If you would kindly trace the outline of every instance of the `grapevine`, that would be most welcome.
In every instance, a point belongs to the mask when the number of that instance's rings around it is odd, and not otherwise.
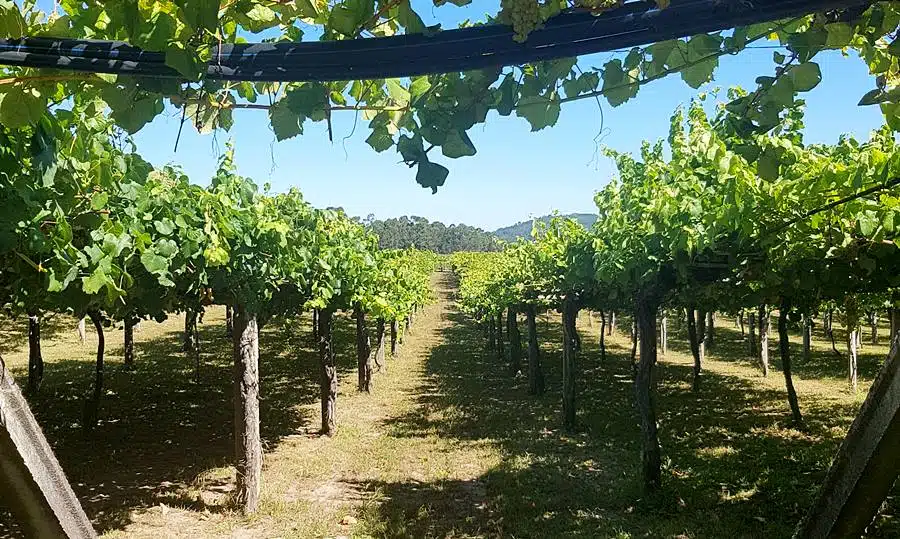
[[[542,16],[540,0],[501,0],[500,4],[501,8],[498,19],[502,22],[511,25],[515,33],[514,40],[521,43],[526,41],[529,34],[540,26],[546,19]]]

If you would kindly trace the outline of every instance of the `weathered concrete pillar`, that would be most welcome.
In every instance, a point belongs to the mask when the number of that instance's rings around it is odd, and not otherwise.
[[[81,539],[97,537],[95,532],[70,486],[66,477],[20,391],[9,372],[0,364],[0,445],[0,497],[28,537]]]
[[[814,503],[797,527],[795,539],[845,538],[861,536],[865,527],[871,522],[883,501],[887,496],[900,472],[900,410],[900,338],[894,337],[889,355],[839,450]]]

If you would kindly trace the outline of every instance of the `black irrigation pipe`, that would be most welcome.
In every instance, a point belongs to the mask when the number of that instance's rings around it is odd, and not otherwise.
[[[595,16],[585,12],[565,13],[551,19],[542,28],[531,33],[525,43],[515,43],[510,27],[502,25],[490,25],[443,31],[432,35],[417,34],[351,40],[292,43],[261,43],[214,46],[205,77],[209,79],[259,81],[321,81],[393,78],[506,66],[615,50],[740,26],[798,16],[813,12],[867,6],[873,0],[673,0],[667,9],[658,9],[654,0],[627,2],[620,8]],[[122,42],[44,38],[0,39],[0,65],[7,65],[89,72],[184,78],[166,65],[164,53],[145,51]]]

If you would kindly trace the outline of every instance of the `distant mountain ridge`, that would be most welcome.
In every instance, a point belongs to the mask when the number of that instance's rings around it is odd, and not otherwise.
[[[518,237],[529,238],[532,230],[534,221],[548,222],[553,218],[552,214],[534,219],[520,222],[513,225],[497,229],[492,233],[500,239],[509,242],[514,242]],[[574,219],[589,229],[596,221],[598,217],[594,214],[582,213],[571,213],[573,214],[561,215],[561,217]]]

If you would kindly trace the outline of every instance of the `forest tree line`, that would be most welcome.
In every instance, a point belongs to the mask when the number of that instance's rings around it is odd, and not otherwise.
[[[369,215],[363,222],[370,231],[379,237],[379,248],[384,249],[403,249],[412,247],[444,254],[461,251],[496,251],[500,249],[497,238],[491,233],[478,228],[463,224],[446,225],[438,221],[431,222],[425,218],[416,216],[393,218],[382,220],[375,219],[373,215]]]

